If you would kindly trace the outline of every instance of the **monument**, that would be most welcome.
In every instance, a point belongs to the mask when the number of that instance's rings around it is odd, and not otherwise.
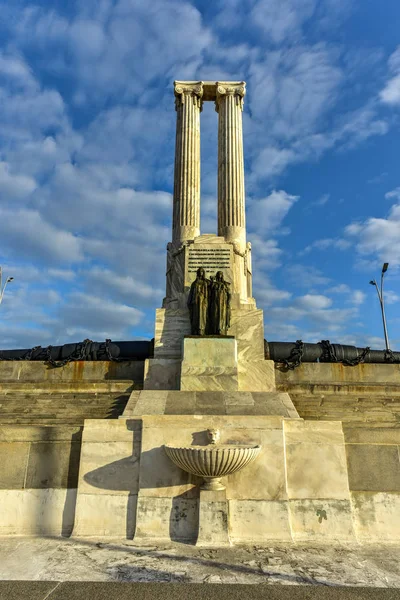
[[[2,478],[0,528],[2,535],[72,535],[76,537],[134,538],[134,544],[183,541],[207,546],[295,541],[398,541],[400,497],[399,434],[400,364],[364,364],[365,352],[355,360],[324,362],[323,356],[345,349],[325,341],[319,345],[291,344],[290,361],[265,360],[263,316],[252,295],[251,247],[246,238],[242,129],[242,112],[246,87],[244,82],[174,82],[177,121],[172,236],[167,248],[166,294],[161,307],[156,310],[154,356],[148,351],[138,359],[112,361],[108,339],[101,360],[82,360],[82,348],[71,364],[49,364],[51,346],[37,363],[12,358],[0,364],[2,379]],[[200,112],[204,101],[215,101],[218,115],[218,228],[216,233],[200,232]],[[303,354],[317,352],[321,360],[300,364]],[[121,407],[115,414],[114,403]]]
[[[177,118],[172,226],[172,240],[167,247],[166,293],[162,308],[157,310],[154,340],[154,358],[147,360],[144,389],[168,389],[201,390],[204,383],[206,390],[270,391],[275,389],[273,362],[264,359],[263,311],[257,308],[252,293],[251,245],[246,239],[242,115],[246,86],[245,82],[209,82],[175,81],[174,88]],[[205,101],[214,101],[218,117],[218,231],[214,233],[200,233],[200,115]],[[190,335],[205,336],[209,335],[226,336],[225,339],[189,339]],[[205,357],[206,372],[202,371],[195,355]],[[227,365],[216,362],[216,355],[223,355]]]

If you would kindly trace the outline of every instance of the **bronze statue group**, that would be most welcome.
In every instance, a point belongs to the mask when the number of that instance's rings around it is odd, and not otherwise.
[[[218,271],[215,276],[207,280],[204,268],[200,267],[197,271],[197,277],[191,286],[187,304],[190,312],[191,334],[200,336],[209,335],[226,335],[230,324],[230,310],[231,294],[229,288],[230,284],[224,280],[222,271]]]

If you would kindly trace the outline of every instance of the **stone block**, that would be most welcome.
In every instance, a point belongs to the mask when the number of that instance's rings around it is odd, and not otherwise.
[[[140,494],[138,498],[136,528],[134,539],[136,541],[147,542],[153,543],[159,541],[195,541],[198,529],[198,498],[186,498],[185,496],[167,497],[151,497]]]
[[[32,442],[29,454],[25,487],[34,489],[57,488],[77,488],[81,442],[64,442]]]
[[[293,444],[306,442],[326,445],[335,444],[343,445],[344,441],[343,431],[341,422],[317,421],[295,420],[291,420],[284,423],[285,439],[287,444]]]
[[[132,538],[134,532],[135,526],[137,495],[123,495],[106,494],[102,495],[96,494],[83,494],[79,493],[77,498],[76,509],[75,523],[73,531],[73,537],[109,537]]]
[[[22,490],[0,490],[0,535],[69,535],[72,530],[74,520],[76,497],[76,489],[26,489]]]
[[[250,500],[229,500],[229,528],[231,540],[238,544],[253,543],[259,543],[263,544],[269,540],[284,541],[291,541],[292,539],[289,522],[288,503],[284,501]]]
[[[250,310],[246,309],[232,309],[231,320],[231,326],[228,333],[236,338],[238,346],[238,361],[242,362],[261,361],[265,360],[264,349],[264,334],[263,311],[259,309]]]
[[[166,497],[176,497],[184,495],[188,497],[198,497],[196,486],[201,480],[177,467],[168,457],[164,449],[164,445],[191,445],[193,438],[191,428],[169,428],[167,423],[165,427],[143,428],[142,449],[140,459],[140,475],[139,484],[141,496]]]
[[[225,337],[209,337],[186,337],[184,340],[183,358],[181,370],[180,389],[184,391],[236,391],[238,387],[237,358],[237,346],[235,338]]]
[[[21,425],[2,425],[0,429],[0,442],[27,442],[31,441],[35,442],[66,441],[72,440],[77,441],[81,440],[82,431],[82,427],[78,426],[70,426],[66,425],[60,426],[43,426]]]
[[[198,534],[196,546],[215,547],[231,546],[228,529],[229,525],[228,520],[228,505],[226,499],[225,491],[218,491],[200,490],[199,507],[199,517]]]
[[[284,421],[284,429],[286,452],[287,486],[289,498],[294,499],[349,499],[349,492],[346,457],[340,423],[314,422],[306,422],[298,420]]]
[[[180,386],[181,391],[238,391],[238,380],[237,369],[225,369],[221,368],[207,369],[191,369],[190,367],[182,371]]]
[[[192,391],[184,392],[186,391],[180,391],[178,392],[168,392],[165,408],[165,414],[170,415],[179,414],[186,415],[195,414],[196,400],[196,393]]]
[[[97,443],[85,441],[82,445],[78,486],[79,494],[104,495],[122,495],[126,496],[136,494],[138,490],[140,443],[105,441]]]
[[[386,428],[372,427],[363,427],[365,428],[347,426],[343,423],[344,436],[346,444],[365,444],[400,445],[400,429],[396,429],[385,427]]]
[[[346,449],[350,490],[357,491],[394,492],[400,492],[400,468],[399,451],[398,446],[388,445],[346,444]]]
[[[317,541],[321,542],[334,541],[340,542],[355,541],[355,537],[352,520],[350,500],[334,500],[332,499],[322,500],[303,499],[305,500],[289,500],[290,519],[293,541]]]
[[[302,363],[299,367],[294,370],[284,370],[277,362],[276,375],[276,380],[277,384],[294,384],[298,383],[315,384],[337,384],[341,385],[353,383],[373,384],[382,383],[386,385],[392,384],[396,385],[400,384],[400,364],[377,364],[361,363],[355,366],[346,366],[340,363]]]
[[[217,366],[219,367],[234,368],[237,366],[237,341],[232,337],[226,337],[206,336],[204,337],[190,336],[183,339],[183,356],[182,369],[186,365],[206,368],[207,367],[213,368]]]
[[[90,419],[86,419],[82,437],[82,442],[126,442],[132,444],[141,440],[141,436],[142,422],[138,419],[131,419],[110,420]]]
[[[156,309],[155,333],[154,344],[154,359],[181,359],[182,355],[182,340],[185,335],[190,335],[191,331],[189,312],[188,308],[174,309],[163,309]]]
[[[181,370],[181,360],[161,358],[154,358],[145,361],[144,378],[144,384],[143,386],[145,390],[175,390],[179,389],[179,385]]]
[[[245,430],[232,429],[225,433],[224,443],[255,445],[261,445],[262,449],[257,458],[243,469],[227,477],[225,481],[227,488],[226,494],[228,499],[243,500],[273,501],[287,499],[283,431],[279,430],[259,430],[250,428]]]
[[[387,492],[376,493],[364,492],[351,492],[351,499],[353,514],[354,527],[356,534],[358,540],[362,542],[398,542],[400,538],[400,494]]]
[[[117,380],[132,380],[138,382],[143,381],[143,371],[144,365],[143,361],[123,361],[119,362],[105,361],[76,361],[68,363],[62,367],[54,368],[47,363],[40,361],[0,361],[0,379],[3,383],[8,381],[31,382],[67,382]]]
[[[23,489],[25,486],[25,481],[30,443],[21,441],[17,442],[0,442],[0,489],[6,489],[10,490],[15,489]]]
[[[132,395],[123,413],[123,417],[148,415],[155,414],[164,414],[169,391],[149,390],[142,390],[134,399]],[[134,400],[132,403],[131,399]]]
[[[275,369],[273,361],[260,360],[256,361],[246,361],[240,360],[238,363],[238,382],[240,391],[251,391],[256,392],[271,391],[275,391]]]

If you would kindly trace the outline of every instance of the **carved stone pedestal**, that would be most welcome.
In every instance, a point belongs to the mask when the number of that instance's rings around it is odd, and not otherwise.
[[[183,360],[181,370],[180,387],[181,391],[238,391],[237,341],[232,337],[207,336],[203,337],[191,336],[184,338]]]
[[[212,491],[200,489],[199,506],[199,514],[198,537],[196,542],[196,546],[205,547],[223,547],[232,545],[229,536],[228,525],[229,521],[228,516],[228,504],[226,498],[226,490],[216,491]]]

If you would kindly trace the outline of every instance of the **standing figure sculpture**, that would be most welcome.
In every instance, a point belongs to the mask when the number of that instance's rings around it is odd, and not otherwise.
[[[226,335],[230,324],[230,308],[231,294],[229,288],[229,284],[224,279],[222,271],[218,271],[214,280],[212,277],[210,288],[210,298],[209,329],[211,334],[218,335]]]
[[[192,335],[203,335],[207,332],[209,299],[209,293],[210,281],[206,278],[204,268],[200,267],[197,271],[197,275],[196,279],[192,284],[190,290],[187,304],[190,312],[191,332]]]

